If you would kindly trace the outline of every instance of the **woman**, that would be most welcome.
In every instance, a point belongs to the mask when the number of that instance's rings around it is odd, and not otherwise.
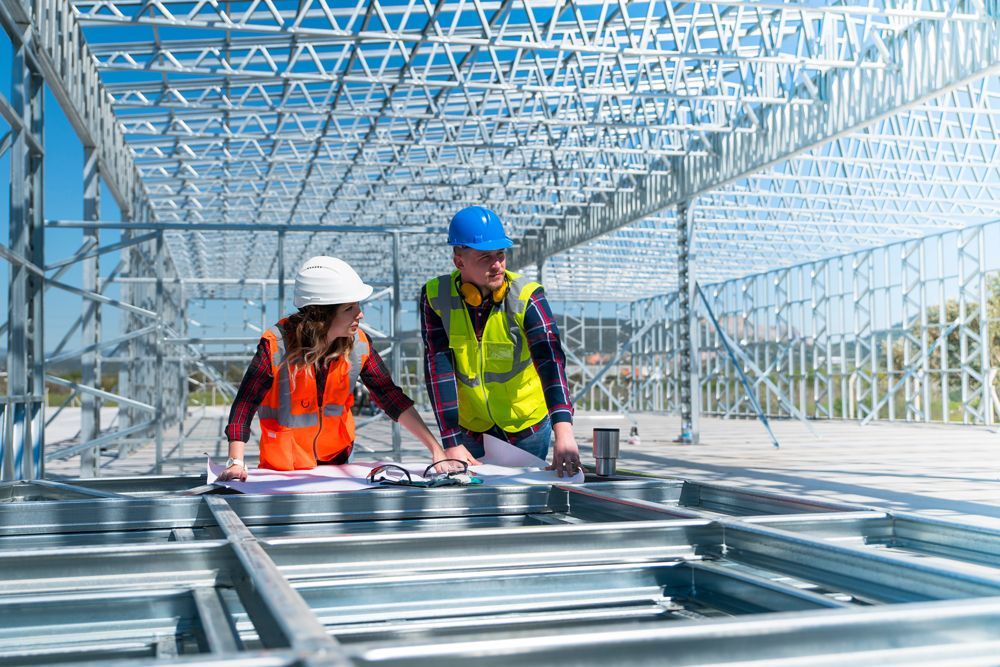
[[[369,390],[373,400],[428,448],[434,462],[448,458],[413,406],[413,402],[397,387],[359,324],[363,316],[359,303],[371,295],[372,290],[345,261],[320,255],[306,261],[296,277],[294,304],[300,311],[280,321],[263,335],[256,354],[247,370],[231,410],[226,433],[230,441],[228,466],[218,479],[247,481],[247,472],[243,457],[253,415],[258,412],[261,428],[260,467],[278,470],[310,469],[319,464],[347,464],[354,443],[355,431],[351,408],[354,403],[354,385],[359,378]]]

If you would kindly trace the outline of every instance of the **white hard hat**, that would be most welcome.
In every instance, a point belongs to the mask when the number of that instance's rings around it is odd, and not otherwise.
[[[297,309],[312,305],[326,305],[359,302],[369,297],[373,291],[373,287],[364,283],[352,267],[342,260],[327,256],[316,256],[304,262],[296,277],[294,289],[294,304]]]

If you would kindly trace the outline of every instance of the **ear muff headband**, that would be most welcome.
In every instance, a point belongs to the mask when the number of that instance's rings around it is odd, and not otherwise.
[[[465,302],[471,306],[476,307],[480,306],[483,302],[483,298],[479,288],[474,285],[462,282],[459,286],[459,290]],[[508,290],[508,282],[505,280],[501,286],[492,293],[492,297],[493,303],[498,304],[502,302]]]

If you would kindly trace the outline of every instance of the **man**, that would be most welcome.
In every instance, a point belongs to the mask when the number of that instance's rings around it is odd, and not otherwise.
[[[432,279],[425,285],[421,295],[422,334],[425,347],[425,378],[447,455],[474,464],[483,453],[483,434],[489,433],[545,460],[551,439],[555,435],[551,466],[561,476],[575,474],[581,467],[578,447],[572,429],[573,408],[565,373],[565,359],[556,325],[541,285],[506,270],[506,249],[513,245],[495,212],[475,205],[459,211],[450,222],[448,243],[453,247],[454,272]]]

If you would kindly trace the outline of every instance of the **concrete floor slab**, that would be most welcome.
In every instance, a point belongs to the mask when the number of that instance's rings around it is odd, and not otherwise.
[[[906,511],[1000,527],[1000,432],[996,427],[887,423],[875,423],[862,427],[852,422],[810,422],[815,434],[797,421],[778,421],[771,424],[782,447],[775,449],[757,421],[704,418],[701,422],[701,442],[695,446],[672,442],[679,432],[679,417],[656,414],[636,414],[641,444],[632,447],[625,442],[631,423],[619,414],[578,413],[574,428],[585,462],[592,465],[591,442],[593,427],[618,427],[622,434],[622,451],[618,469],[697,480],[726,483],[796,495],[804,495],[877,506],[892,511]],[[195,473],[204,470],[203,452],[225,459],[226,449],[222,434],[229,407],[193,408],[185,425],[183,440],[175,429],[165,437],[165,450],[174,461],[165,466],[164,474]],[[153,469],[154,449],[150,443],[116,459],[117,450],[108,450],[102,458],[102,476],[147,474]],[[356,457],[362,460],[386,459],[392,448],[390,422],[380,419],[360,430]],[[48,464],[49,475],[75,477],[79,468],[78,458]],[[422,447],[403,431],[403,459],[422,460],[427,456]],[[69,408],[51,427],[50,439],[73,429],[59,420],[80,420]],[[255,445],[251,442],[247,459],[255,461]]]

